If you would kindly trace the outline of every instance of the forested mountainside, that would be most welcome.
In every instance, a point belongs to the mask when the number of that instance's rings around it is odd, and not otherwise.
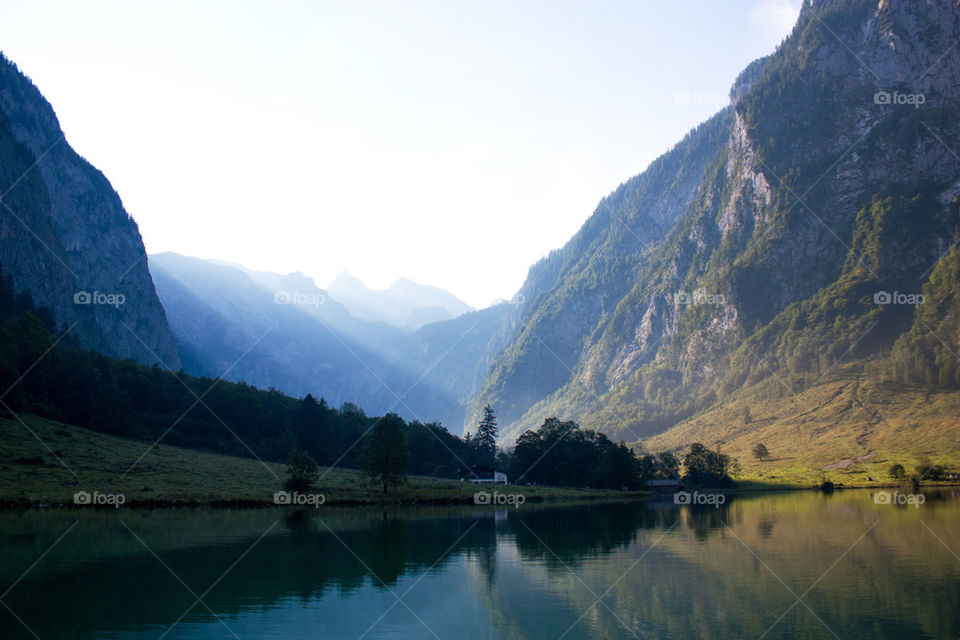
[[[824,0],[805,4],[793,32],[773,54],[750,65],[731,88],[731,105],[700,126],[642,173],[610,194],[568,244],[530,269],[511,333],[493,360],[474,407],[496,406],[509,438],[553,415],[580,419],[583,424],[629,440],[646,439],[702,411],[722,406],[750,384],[780,376],[792,393],[804,390],[840,363],[862,362],[877,380],[958,387],[957,271],[952,247],[958,236],[960,109],[960,5],[956,2]]]
[[[154,365],[159,359],[172,368],[180,367],[176,347],[147,267],[147,258],[138,228],[107,179],[69,146],[52,107],[33,84],[9,59],[0,55],[0,244],[0,262],[14,282],[28,292],[38,304],[50,310],[63,329],[72,328],[71,333],[82,345],[109,354]]]

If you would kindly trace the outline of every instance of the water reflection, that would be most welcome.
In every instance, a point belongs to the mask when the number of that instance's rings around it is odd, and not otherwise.
[[[930,493],[922,509],[877,505],[868,492],[839,492],[831,496],[797,493],[731,499],[721,506],[678,506],[671,503],[586,505],[574,507],[525,506],[519,509],[294,510],[55,510],[0,513],[0,584],[11,612],[0,608],[0,637],[41,639],[122,637],[167,638],[258,637],[360,637],[521,637],[758,637],[769,630],[767,637],[947,637],[960,635],[960,564],[952,550],[960,551],[960,505],[954,492]]]

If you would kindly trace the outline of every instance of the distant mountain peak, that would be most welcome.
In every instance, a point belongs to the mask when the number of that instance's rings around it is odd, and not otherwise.
[[[446,290],[433,286],[420,284],[407,277],[399,277],[386,289],[370,289],[360,279],[343,270],[330,284],[327,289],[331,296],[346,307],[354,317],[374,322],[381,322],[403,329],[412,331],[431,323],[455,318],[474,309]]]
[[[422,285],[406,277],[401,276],[394,281],[386,290],[391,290],[402,289],[408,287],[424,287],[430,285]]]
[[[370,290],[359,278],[344,270],[339,273],[330,283],[326,289],[331,290],[349,288],[355,288],[365,290]]]

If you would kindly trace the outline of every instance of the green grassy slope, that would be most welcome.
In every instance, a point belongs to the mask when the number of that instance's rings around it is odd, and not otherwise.
[[[107,435],[32,416],[22,416],[23,423],[8,414],[0,419],[0,503],[36,504],[40,503],[67,504],[72,502],[74,492],[81,491],[124,494],[127,505],[142,504],[224,503],[270,505],[285,475],[285,465],[210,453],[161,444],[148,450],[150,443]],[[326,505],[394,503],[472,503],[477,486],[465,482],[417,476],[411,476],[405,485],[384,496],[360,471],[321,468],[321,479],[317,491],[326,497]],[[490,491],[522,493],[528,501],[568,499],[616,498],[644,495],[640,493],[536,487],[485,488]]]
[[[867,486],[891,482],[887,471],[893,463],[901,463],[910,475],[920,462],[927,461],[953,470],[960,469],[960,391],[878,382],[865,373],[862,362],[839,367],[824,378],[798,394],[787,390],[799,380],[782,375],[741,390],[727,401],[676,425],[643,443],[650,450],[675,449],[699,441],[712,448],[717,447],[739,459],[743,471],[739,479],[806,485],[824,480]],[[761,461],[753,458],[751,450],[756,443],[766,444],[771,458]]]

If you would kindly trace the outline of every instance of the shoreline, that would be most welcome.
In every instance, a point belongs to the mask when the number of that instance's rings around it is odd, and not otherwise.
[[[89,508],[101,510],[190,508],[239,509],[284,508],[292,511],[333,509],[342,510],[371,507],[395,507],[399,508],[433,506],[446,506],[486,508],[515,508],[515,504],[477,504],[472,495],[431,496],[399,495],[393,500],[389,495],[385,498],[374,499],[337,496],[325,501],[319,506],[278,504],[271,501],[241,497],[204,499],[200,497],[142,499],[138,498],[123,502],[119,507],[112,504],[80,504],[67,500],[13,500],[8,498],[0,499],[0,511],[40,509],[56,509]],[[626,491],[551,488],[545,495],[531,495],[518,491],[512,493],[523,495],[523,504],[568,504],[598,502],[646,502],[654,496],[649,490]]]
[[[61,499],[19,500],[0,497],[0,511],[43,509],[94,509],[99,510],[200,508],[223,509],[246,509],[283,508],[293,511],[310,511],[327,509],[344,510],[377,507],[403,508],[436,506],[488,508],[515,508],[514,504],[484,504],[475,502],[473,495],[425,496],[398,494],[366,498],[335,496],[316,507],[277,504],[272,501],[245,497],[230,498],[212,497],[155,498],[151,499],[135,498],[118,507],[111,504],[80,504]],[[536,489],[546,492],[540,495],[526,494],[522,491],[504,492],[523,496],[523,503],[540,505],[549,504],[608,503],[613,502],[650,502],[672,497],[668,495],[659,495],[649,490],[624,491],[579,489],[541,486]],[[815,486],[788,486],[784,485],[731,487],[720,489],[703,488],[703,492],[720,493],[731,496],[783,492],[806,491],[825,493],[847,490],[894,490],[909,487],[909,483],[880,483],[871,485],[836,485],[832,491],[825,491]],[[920,490],[939,490],[960,487],[960,481],[930,483],[921,485]]]

